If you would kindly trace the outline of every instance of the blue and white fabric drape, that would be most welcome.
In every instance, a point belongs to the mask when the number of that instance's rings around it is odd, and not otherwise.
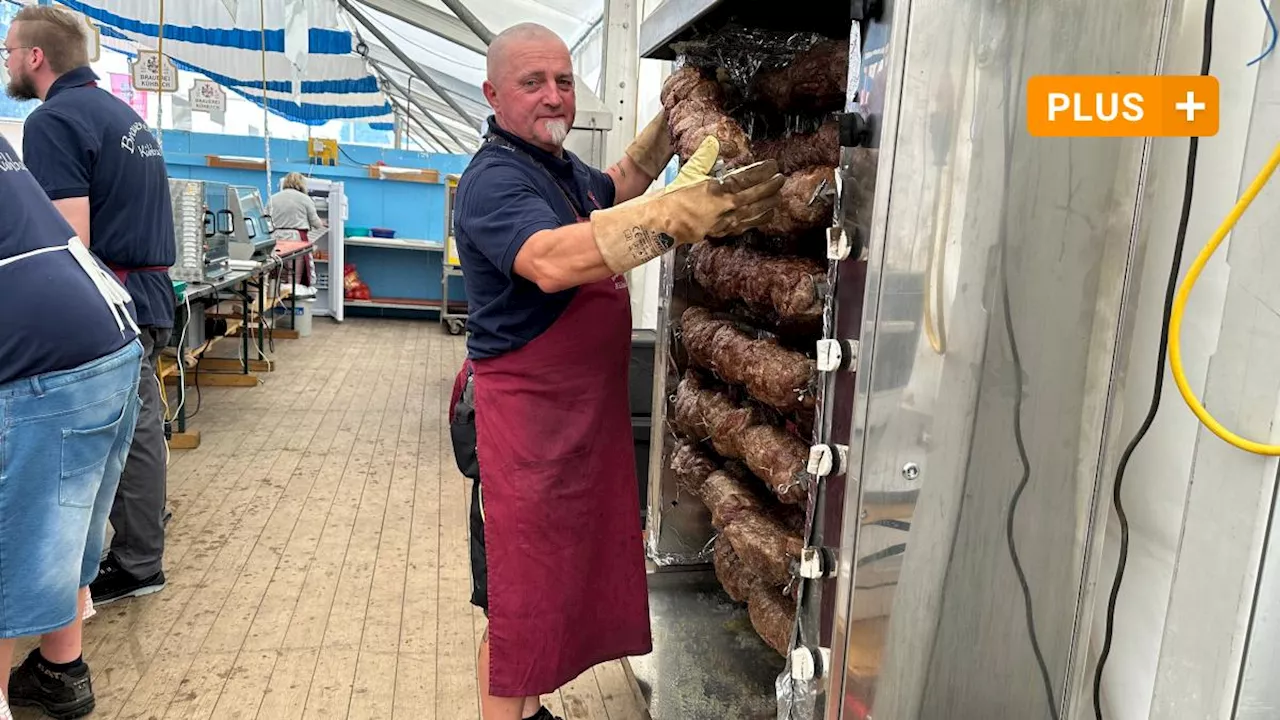
[[[340,26],[337,3],[332,0],[271,0],[265,2],[266,100],[270,111],[294,121],[316,126],[335,119],[388,122],[393,110],[362,57],[354,53],[352,33]],[[263,21],[257,0],[224,1],[165,0],[163,52],[182,69],[201,73],[259,105],[263,103]],[[60,4],[87,16],[101,27],[103,34],[155,48],[159,36],[160,0],[56,0]]]

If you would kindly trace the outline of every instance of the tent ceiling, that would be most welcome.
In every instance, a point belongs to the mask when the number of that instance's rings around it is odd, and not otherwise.
[[[228,64],[227,56],[240,63],[227,65],[253,81],[262,60],[251,46],[258,34],[243,29],[258,25],[258,8],[266,8],[266,27],[295,32],[287,18],[291,8],[300,8],[311,17],[310,60],[299,76],[277,47],[272,55],[270,81],[285,88],[272,91],[272,103],[289,103],[300,97],[295,82],[355,60],[351,52],[362,53],[386,98],[381,97],[370,76],[365,91],[369,108],[391,101],[399,114],[406,107],[434,117],[423,124],[452,146],[459,144],[444,136],[441,125],[464,141],[462,151],[472,151],[479,138],[479,124],[490,112],[481,90],[485,74],[485,42],[441,0],[345,0],[377,27],[399,54],[331,0],[265,0],[262,4],[241,0],[235,5],[223,3],[193,4],[178,0],[56,0],[61,4],[91,15],[115,41],[152,47],[157,33],[154,16],[163,3],[169,7],[165,52],[203,72]],[[551,28],[573,49],[579,75],[600,78],[604,0],[456,0],[488,30],[496,34],[520,22],[536,22]],[[315,43],[330,29],[340,30],[345,25],[361,43],[341,49],[316,49]],[[390,116],[374,117],[366,110],[344,116],[356,121],[386,122]],[[323,82],[351,83],[347,78],[359,73],[360,63]],[[253,99],[258,83],[245,81],[236,90]],[[284,55],[298,46],[293,38],[284,41]],[[330,96],[301,102],[339,102]],[[591,99],[580,97],[579,107],[591,107]],[[307,90],[302,82],[303,92],[335,92],[331,90]],[[418,72],[425,73],[432,82],[422,81]],[[222,31],[211,35],[202,27]],[[227,47],[224,38],[237,39]],[[174,38],[191,39],[185,45]]]
[[[482,40],[439,0],[351,0],[364,15],[379,28],[400,51],[427,73],[434,82],[444,88],[473,119],[487,117],[489,110],[480,88],[485,76],[485,46]],[[600,31],[604,8],[604,0],[461,0],[467,9],[491,31],[496,33],[521,22],[538,22],[553,30],[575,49],[580,48],[591,35]],[[404,89],[412,88],[415,99],[453,129],[461,123],[470,142],[476,140],[478,128],[459,114],[423,83],[400,58],[357,22],[351,21],[350,25],[367,47],[367,56],[377,70],[387,73]],[[402,102],[405,93],[390,83],[384,83],[384,91]]]

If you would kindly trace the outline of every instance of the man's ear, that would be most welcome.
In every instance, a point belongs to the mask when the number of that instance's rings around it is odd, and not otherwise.
[[[37,47],[28,49],[30,70],[34,72],[38,71],[41,67],[47,66],[47,58],[42,48]]]
[[[485,80],[482,85],[483,94],[490,105],[496,112],[498,108],[496,87],[488,80]]]

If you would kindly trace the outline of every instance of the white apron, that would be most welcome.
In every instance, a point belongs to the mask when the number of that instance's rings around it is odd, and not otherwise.
[[[72,237],[66,245],[40,248],[0,260],[0,268],[35,256],[58,251],[68,251],[89,278],[100,295],[111,310],[121,334],[125,335],[125,327],[129,328],[135,333],[141,332],[125,306],[132,301],[131,296],[115,277],[98,263],[92,254],[77,237]]]

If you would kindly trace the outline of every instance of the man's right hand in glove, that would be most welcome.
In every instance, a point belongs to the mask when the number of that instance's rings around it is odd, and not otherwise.
[[[658,193],[644,196],[591,214],[591,224],[596,243],[606,264],[614,273],[621,274],[659,256],[676,245],[696,243],[707,237],[722,237],[740,234],[751,228],[764,224],[781,202],[779,193],[784,181],[775,161],[769,160],[739,168],[718,179],[709,175],[720,150],[715,136],[708,136],[681,170],[675,181]]]
[[[779,193],[784,182],[773,159],[737,169],[718,179],[710,175],[718,157],[719,145],[715,137],[709,135],[682,168],[676,179],[662,190],[590,214],[590,222],[540,231],[529,237],[518,252],[513,267],[515,273],[537,284],[544,292],[553,293],[627,272],[657,257],[677,245],[695,243],[707,237],[732,236],[766,223],[781,201]]]

